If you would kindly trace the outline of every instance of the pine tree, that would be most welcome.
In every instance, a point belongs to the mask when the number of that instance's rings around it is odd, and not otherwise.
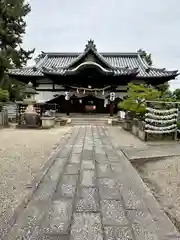
[[[133,112],[136,114],[145,114],[146,110],[146,101],[154,100],[158,100],[160,96],[160,92],[157,90],[142,84],[138,85],[132,84],[134,83],[129,83],[128,86],[127,95],[126,99],[118,104],[118,108]]]
[[[5,81],[7,81],[7,76],[6,74],[7,70],[14,67],[17,68],[24,66],[30,58],[35,49],[27,51],[22,48],[22,40],[25,33],[26,23],[23,18],[31,11],[29,4],[26,4],[24,0],[0,0],[0,87],[3,87]]]

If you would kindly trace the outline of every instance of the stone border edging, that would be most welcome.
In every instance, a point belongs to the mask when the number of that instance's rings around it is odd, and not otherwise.
[[[158,155],[150,157],[151,156],[145,157],[136,157],[132,158],[122,150],[121,150],[126,157],[127,157],[129,161],[133,164],[137,162],[138,163],[143,163],[141,164],[149,162],[154,161],[164,160],[169,157],[175,157],[180,156],[180,152],[179,154],[175,154],[171,155],[173,154],[159,155],[158,157]]]

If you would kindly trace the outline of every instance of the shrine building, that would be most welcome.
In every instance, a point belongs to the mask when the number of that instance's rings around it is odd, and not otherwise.
[[[96,46],[92,40],[89,40],[83,52],[79,53],[60,53],[42,52],[42,56],[34,67],[26,67],[18,69],[13,69],[9,71],[9,75],[24,83],[31,82],[36,90],[37,93],[35,97],[38,103],[53,104],[57,104],[59,112],[67,112],[67,107],[69,112],[74,112],[85,113],[89,107],[94,107],[94,112],[101,113],[109,112],[109,105],[113,102],[116,112],[116,104],[126,95],[127,89],[127,84],[131,82],[135,84],[146,84],[156,87],[157,85],[165,83],[173,79],[178,75],[178,71],[169,71],[164,68],[162,69],[149,66],[145,59],[145,51],[140,51],[132,53],[116,53],[106,52],[104,53],[98,52]]]

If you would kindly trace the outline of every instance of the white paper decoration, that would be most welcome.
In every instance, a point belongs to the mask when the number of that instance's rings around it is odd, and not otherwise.
[[[174,108],[167,110],[160,110],[151,108],[147,108],[148,113],[146,113],[145,123],[146,121],[145,128],[145,132],[153,134],[161,134],[172,133],[176,131],[177,127],[177,123],[178,109]]]

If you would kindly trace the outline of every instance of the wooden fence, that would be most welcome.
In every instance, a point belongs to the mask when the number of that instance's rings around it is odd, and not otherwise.
[[[7,110],[4,110],[0,112],[0,128],[2,128],[8,126],[8,114]]]
[[[0,103],[1,108],[2,106],[2,112],[3,110],[8,112],[8,119],[12,121],[14,119],[16,119],[17,111],[17,105],[18,104],[9,102],[7,103],[3,103],[5,104]]]
[[[6,103],[0,103],[1,110],[0,111],[0,128],[2,128],[8,125],[8,123],[14,121],[12,122],[16,122],[17,106],[17,104],[15,103],[10,102]]]

